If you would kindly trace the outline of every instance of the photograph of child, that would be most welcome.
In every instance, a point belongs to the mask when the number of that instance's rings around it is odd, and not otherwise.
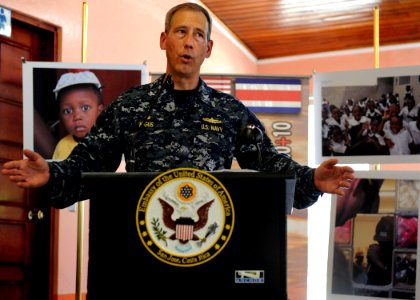
[[[33,145],[23,145],[27,148],[33,149],[47,159],[58,160],[66,158],[73,148],[89,131],[94,124],[97,116],[109,103],[113,101],[124,91],[133,86],[145,83],[144,65],[133,66],[92,64],[47,62],[43,63],[27,62],[23,72],[30,73],[31,80],[25,82],[24,87],[31,92],[26,93],[28,99],[24,99],[25,105],[32,105],[28,111],[33,114],[33,123],[24,124],[24,135],[30,135],[33,131]]]
[[[54,91],[59,107],[59,111],[60,119],[68,134],[59,140],[54,150],[53,156],[53,160],[66,159],[78,142],[88,134],[90,129],[94,124],[98,115],[103,109],[102,86],[95,74],[90,71],[85,71],[81,72],[72,72],[64,73],[60,78]]]

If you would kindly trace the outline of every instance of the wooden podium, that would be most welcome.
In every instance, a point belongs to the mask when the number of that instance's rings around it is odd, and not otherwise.
[[[228,297],[235,299],[287,299],[287,213],[291,212],[295,182],[294,176],[288,175],[241,171],[228,171],[208,173],[219,181],[229,193],[234,209],[234,222],[229,240],[222,240],[223,250],[205,263],[191,266],[180,266],[168,264],[156,258],[142,241],[139,235],[137,213],[140,197],[159,173],[83,173],[84,184],[90,192],[89,255],[88,272],[88,300],[117,299],[145,299],[147,295],[160,298],[182,299]]]

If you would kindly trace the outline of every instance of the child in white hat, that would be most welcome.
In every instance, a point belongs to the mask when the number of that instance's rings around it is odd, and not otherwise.
[[[59,111],[60,119],[68,134],[59,141],[55,148],[52,159],[56,160],[66,159],[78,142],[86,136],[91,128],[94,124],[98,115],[103,109],[102,85],[94,73],[89,71],[83,71],[74,73],[70,72],[62,75],[53,91],[59,104]]]

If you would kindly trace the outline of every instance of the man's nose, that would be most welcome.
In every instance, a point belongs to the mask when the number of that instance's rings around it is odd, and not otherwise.
[[[192,48],[194,44],[194,37],[192,33],[190,33],[186,35],[185,40],[185,47],[190,48]]]

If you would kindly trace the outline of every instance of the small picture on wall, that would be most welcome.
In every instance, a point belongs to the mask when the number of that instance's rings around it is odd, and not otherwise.
[[[420,72],[420,67],[407,67],[405,68],[392,68],[315,74],[314,81],[315,115],[316,158],[317,164],[330,157],[337,157],[343,163],[378,163],[382,164],[393,163],[412,163],[420,161],[420,85],[418,79]]]
[[[412,249],[412,248],[416,249],[418,240],[418,219],[417,214],[413,216],[398,216],[396,222],[397,220],[397,235],[396,246],[400,248],[408,248]]]
[[[397,210],[405,210],[409,211],[413,210],[417,210],[418,206],[418,202],[420,198],[420,181],[410,180],[400,180],[398,186],[398,193]]]
[[[417,254],[414,252],[399,252],[395,254],[394,277],[394,287],[402,289],[410,290],[414,291],[416,281],[417,265]]]

